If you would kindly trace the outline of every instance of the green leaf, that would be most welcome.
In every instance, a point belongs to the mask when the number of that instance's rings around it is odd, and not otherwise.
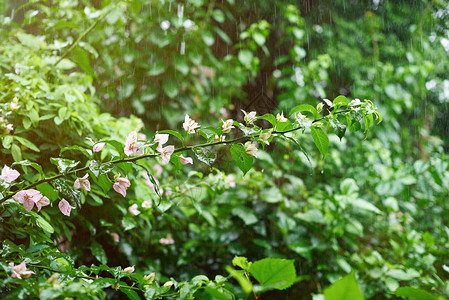
[[[92,156],[92,150],[83,148],[76,145],[73,146],[65,147],[61,149],[59,154],[60,154],[66,151],[73,150],[77,150],[83,153],[86,157],[91,158]]]
[[[407,298],[409,300],[434,300],[438,299],[436,296],[422,289],[410,287],[400,287],[395,291],[390,294],[403,298]]]
[[[317,117],[318,119],[318,113],[315,107],[312,106],[307,104],[302,104],[297,106],[290,111],[289,116],[293,115],[294,113],[301,112],[308,112],[312,113],[316,120]]]
[[[281,290],[285,289],[289,287],[295,282],[296,278],[296,271],[294,265],[294,260],[289,260],[273,258],[266,258],[255,262],[251,265],[249,270],[252,275],[262,286],[276,289]]]
[[[333,101],[333,106],[337,108],[341,106],[345,106],[349,104],[349,102],[347,98],[345,96],[341,95],[339,96],[337,96]]]
[[[71,159],[59,158],[50,158],[50,162],[55,165],[56,165],[60,173],[64,174],[67,172],[71,169],[76,167],[79,163],[79,161],[69,160]]]
[[[181,142],[181,143],[185,143],[184,142],[183,138],[181,134],[175,131],[171,130],[164,130],[156,132],[159,134],[163,134],[164,133],[172,135],[178,138]]]
[[[39,174],[43,175],[43,171],[41,166],[38,164],[34,162],[31,162],[27,160],[21,160],[23,161],[19,161],[12,164],[12,166],[16,165],[29,166],[33,167],[35,169],[39,172]]]
[[[2,144],[5,149],[9,149],[11,146],[11,144],[13,140],[13,136],[11,135],[7,135],[5,136],[4,136],[2,140]]]
[[[162,88],[167,96],[172,99],[176,97],[177,96],[179,91],[177,86],[176,81],[172,80],[173,79],[169,79],[165,81],[164,82]]]
[[[34,144],[30,141],[24,138],[18,136],[14,136],[14,139],[18,141],[24,146],[36,152],[40,152],[40,149]]]
[[[107,264],[107,256],[103,248],[98,242],[94,241],[91,245],[91,251],[93,256],[99,261],[103,264]]]
[[[194,147],[192,150],[198,159],[209,166],[211,166],[214,162],[216,158],[216,155],[210,150],[206,148],[200,148]]]
[[[276,117],[274,115],[270,114],[265,114],[265,115],[257,117],[256,120],[261,119],[268,120],[266,121],[270,122],[273,127],[276,126],[277,122]]]
[[[242,171],[244,175],[250,170],[253,164],[254,158],[253,156],[247,154],[243,145],[239,144],[232,144],[230,148],[231,156],[233,157],[241,171]]]
[[[133,300],[141,300],[141,299],[136,291],[126,288],[120,288],[120,291],[127,295],[128,299]]]
[[[321,128],[317,127],[311,127],[311,135],[313,139],[315,144],[323,156],[324,157],[325,157],[328,151],[329,145],[329,141],[328,137]]]
[[[225,16],[223,12],[219,9],[215,9],[214,11],[213,9],[212,16],[216,22],[217,21],[219,23],[223,23],[225,20]]]
[[[56,189],[62,196],[64,198],[73,206],[75,206],[78,208],[82,207],[81,206],[80,197],[80,191],[75,189],[61,178],[60,178],[53,180],[53,184]]]
[[[43,183],[36,186],[37,191],[38,190],[52,202],[58,199],[59,194],[58,193],[49,183]]]
[[[247,225],[251,225],[257,223],[258,219],[254,213],[249,208],[245,207],[241,206],[243,207],[236,207],[232,210],[232,214],[239,217],[241,219],[242,219],[246,226]]]
[[[37,214],[32,214],[35,215],[37,224],[39,227],[51,234],[52,233],[54,232],[54,229],[44,218]]]
[[[246,49],[243,49],[239,51],[238,55],[238,59],[242,65],[248,67],[250,66],[254,56],[252,52],[251,51]]]
[[[21,150],[19,146],[15,144],[13,144],[11,148],[11,154],[15,162],[20,161],[22,160],[22,154]]]
[[[361,291],[358,283],[355,277],[354,271],[349,274],[335,282],[330,286],[324,290],[324,300],[345,300],[349,299],[354,300],[364,300],[364,297]]]
[[[246,271],[248,270],[251,264],[247,259],[246,257],[235,256],[232,261],[232,264],[235,266],[237,266]]]

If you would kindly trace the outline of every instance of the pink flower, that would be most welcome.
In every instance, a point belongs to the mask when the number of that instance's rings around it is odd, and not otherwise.
[[[105,145],[105,143],[97,143],[93,145],[93,152],[100,152],[103,148]]]
[[[45,206],[49,205],[50,203],[49,199],[47,197],[43,196],[36,202],[35,203],[38,210],[38,213],[42,207]]]
[[[20,191],[13,196],[14,199],[20,203],[24,203],[23,204],[25,208],[28,212],[31,211],[34,206],[34,204],[40,200],[43,196],[42,195],[39,191],[32,189],[27,189],[29,190],[24,190]]]
[[[89,175],[87,172],[85,176],[81,178],[77,178],[75,181],[73,186],[76,188],[80,188],[85,190],[90,191],[90,183],[88,179],[87,179]]]
[[[126,191],[128,187],[130,187],[131,184],[127,177],[123,178],[119,175],[116,179],[116,183],[113,184],[113,188],[116,192],[120,193],[124,197],[126,197]]]
[[[151,200],[147,200],[143,202],[142,205],[143,208],[151,208],[152,206],[152,202]]]
[[[190,116],[186,114],[185,118],[185,122],[183,123],[183,127],[187,132],[189,134],[195,133],[195,129],[200,127],[200,125],[189,117]]]
[[[5,165],[2,170],[2,172],[0,178],[1,179],[2,179],[8,183],[12,182],[13,181],[19,177],[20,173],[17,171]]]
[[[137,141],[138,139],[138,135],[136,131],[133,131],[127,136],[125,144],[124,152],[127,156],[134,155],[139,155],[143,154],[143,149],[139,149],[139,146]]]
[[[161,238],[159,241],[160,244],[163,245],[167,245],[174,244],[174,241],[171,234],[169,233],[168,233],[166,238]]]
[[[117,243],[119,242],[119,235],[116,233],[111,233],[111,235],[114,241]]]
[[[140,214],[140,211],[138,210],[138,206],[137,204],[133,204],[128,208],[130,209],[128,209],[131,214],[136,216],[136,215]]]
[[[193,159],[190,157],[186,157],[186,158],[181,155],[180,156],[180,160],[181,164],[185,165],[188,164],[193,164]]]
[[[157,150],[162,148],[162,145],[166,143],[168,141],[169,135],[167,134],[156,134],[155,137],[154,141],[158,143],[158,145]]]
[[[26,278],[30,277],[33,274],[35,274],[35,272],[28,270],[27,271],[26,265],[24,260],[23,262],[18,265],[14,266],[14,263],[12,262],[9,263],[10,266],[13,267],[13,272],[11,276],[13,278],[20,278],[18,279]]]
[[[69,203],[69,202],[64,199],[63,199],[59,202],[58,206],[62,214],[67,215],[65,216],[70,216],[71,210],[76,208],[74,207],[72,207]]]
[[[145,181],[149,187],[153,189],[154,193],[155,191],[156,193],[155,186],[150,180],[147,172],[145,171],[142,172],[142,173],[145,178]],[[155,180],[156,184],[158,184],[159,186],[159,184],[158,180],[154,177],[152,178]]]
[[[167,164],[170,160],[170,158],[173,153],[175,149],[173,145],[170,145],[165,147],[157,150],[161,153],[161,157],[163,164]]]

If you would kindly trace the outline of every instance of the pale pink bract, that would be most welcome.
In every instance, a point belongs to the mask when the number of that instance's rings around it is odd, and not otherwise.
[[[105,143],[95,143],[97,144],[93,145],[93,152],[100,152],[103,148],[105,145]]]
[[[180,160],[181,164],[185,165],[188,164],[193,164],[193,159],[190,157],[183,157],[181,154],[180,156]]]
[[[23,262],[18,265],[15,266],[13,262],[11,262],[10,261],[9,266],[13,267],[13,272],[11,276],[13,278],[19,278],[17,279],[27,278],[31,276],[33,274],[35,274],[35,272],[28,270],[27,271],[26,265],[24,260]]]
[[[170,145],[165,147],[157,150],[161,153],[161,157],[163,164],[167,164],[170,160],[171,156],[173,153],[175,149],[173,145]]]
[[[139,148],[138,141],[138,135],[136,131],[133,131],[127,136],[125,144],[124,152],[127,156],[134,155],[140,155],[144,154],[143,149]]]
[[[2,179],[8,183],[12,182],[20,176],[20,173],[17,171],[5,165],[2,170],[2,172],[0,178],[1,179]]]
[[[14,199],[20,203],[22,203],[27,211],[31,211],[35,204],[43,197],[41,193],[38,191],[34,189],[27,189],[29,190],[24,190],[20,191],[13,196]]]
[[[77,178],[75,181],[73,186],[76,188],[80,188],[85,190],[90,191],[90,183],[88,179],[87,179],[89,175],[87,172],[85,176],[81,178]]]
[[[62,214],[67,215],[65,216],[70,216],[71,210],[74,209],[75,209],[75,207],[71,206],[67,200],[63,199],[59,202],[58,206]]]
[[[131,184],[127,177],[123,178],[119,176],[116,180],[117,180],[117,182],[113,184],[113,188],[116,192],[120,193],[123,197],[126,197],[126,191],[128,187],[130,187]]]

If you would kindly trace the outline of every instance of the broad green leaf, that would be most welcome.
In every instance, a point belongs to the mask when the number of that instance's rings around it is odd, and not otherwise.
[[[14,139],[18,141],[24,146],[36,152],[40,152],[40,150],[37,146],[27,139],[18,136],[14,136]]]
[[[11,148],[11,154],[15,162],[20,161],[22,160],[22,154],[21,150],[19,146],[15,144],[13,144]]]
[[[37,191],[38,190],[52,202],[58,199],[59,194],[58,193],[50,184],[45,182],[36,186]]]
[[[182,143],[184,143],[184,140],[181,134],[175,131],[171,130],[164,130],[156,132],[159,134],[163,134],[163,133],[172,135],[178,138],[181,142]]]
[[[131,289],[125,288],[120,288],[120,291],[124,293],[129,298],[127,299],[134,300],[141,300],[137,292]]]
[[[158,59],[151,62],[148,73],[148,75],[153,76],[157,76],[162,74],[166,69],[166,63],[162,60]]]
[[[313,208],[304,213],[302,213],[300,212],[295,214],[294,217],[309,223],[314,223],[325,224],[326,222],[326,220],[321,211],[315,208]]]
[[[91,158],[92,156],[92,150],[83,148],[76,145],[73,146],[65,147],[61,149],[59,154],[60,154],[66,151],[73,150],[77,150],[83,153],[86,157]]]
[[[422,289],[410,287],[399,287],[397,290],[391,293],[392,294],[399,297],[403,298],[407,298],[409,300],[436,300],[439,298],[438,297]]]
[[[89,170],[98,178],[100,175],[105,174],[106,174],[112,171],[113,167],[114,166],[110,163],[99,163],[99,162],[95,160],[91,160],[89,166]]]
[[[376,206],[369,202],[365,200],[361,199],[357,199],[351,203],[355,207],[365,210],[373,212],[378,214],[382,214],[382,211],[377,208]]]
[[[13,136],[11,135],[7,135],[5,136],[4,136],[2,140],[2,144],[5,149],[9,149],[11,146],[11,144],[13,140]]]
[[[91,245],[91,251],[93,256],[99,261],[103,264],[107,264],[107,260],[108,260],[107,256],[103,248],[98,242],[94,241]]]
[[[412,279],[420,277],[420,273],[413,269],[408,269],[405,271],[401,269],[391,269],[386,272],[386,275],[393,278],[398,280],[405,281],[412,280]]]
[[[243,173],[245,175],[251,168],[253,164],[254,158],[253,156],[247,154],[245,150],[243,145],[239,144],[232,144],[230,148],[231,155],[236,162],[238,166]]]
[[[62,198],[65,198],[71,205],[76,207],[79,208],[81,207],[80,196],[80,192],[79,190],[75,190],[72,186],[73,183],[69,184],[61,178],[60,178],[53,180],[53,184],[56,189],[61,194]]]
[[[341,95],[339,96],[337,96],[333,101],[333,103],[334,107],[338,107],[337,108],[341,106],[345,106],[349,104],[349,102],[347,98],[345,96]]]
[[[232,294],[227,290],[221,287],[211,286],[207,286],[203,288],[212,298],[212,299],[221,300],[233,300],[234,298]]]
[[[216,156],[211,150],[206,148],[202,148],[194,147],[192,150],[198,159],[202,162],[208,165],[208,166],[212,166],[216,158]]]
[[[36,218],[37,225],[41,228],[49,233],[53,233],[54,232],[54,228],[42,217],[38,214],[33,214]]]
[[[349,299],[354,300],[364,300],[364,297],[361,291],[358,283],[355,277],[354,271],[335,282],[330,286],[324,290],[324,300],[347,300]]]
[[[242,65],[248,67],[250,66],[254,56],[252,52],[251,51],[246,49],[243,49],[239,51],[238,55],[238,59]]]
[[[99,278],[95,280],[92,282],[92,286],[100,288],[106,288],[116,283],[116,279],[112,278]]]
[[[253,277],[263,286],[281,290],[285,289],[289,287],[295,282],[296,276],[296,271],[294,265],[294,260],[289,260],[273,258],[266,258],[255,262],[251,265],[249,270]]]
[[[164,82],[162,86],[162,87],[165,93],[168,97],[172,99],[176,97],[178,94],[179,90],[175,80],[169,79],[165,81]]]
[[[256,119],[262,119],[266,120],[271,123],[271,124],[273,127],[276,126],[277,121],[275,116],[271,114],[265,114],[265,115],[257,117]]]
[[[235,256],[232,261],[232,264],[235,266],[237,266],[244,270],[248,270],[248,269],[251,264],[247,259],[246,257]]]
[[[323,156],[324,157],[325,157],[328,151],[329,145],[329,141],[328,137],[321,128],[312,126],[314,127],[311,127],[311,135],[313,139],[315,144]]]
[[[56,165],[60,173],[64,174],[74,168],[79,164],[79,161],[69,160],[71,159],[59,158],[50,158],[50,162],[55,165]]]
[[[246,226],[247,225],[251,225],[257,223],[258,219],[254,213],[249,208],[245,207],[241,206],[243,207],[236,207],[232,210],[232,214],[239,217],[241,219],[242,219]]]
[[[38,164],[34,162],[31,162],[27,160],[21,160],[23,161],[19,161],[12,164],[12,166],[16,165],[29,166],[33,167],[35,169],[39,172],[39,174],[43,175],[43,171],[41,166]]]
[[[308,112],[312,113],[315,118],[318,118],[318,113],[315,107],[312,106],[307,104],[302,104],[297,106],[290,111],[289,116],[293,115],[294,113],[301,112]]]

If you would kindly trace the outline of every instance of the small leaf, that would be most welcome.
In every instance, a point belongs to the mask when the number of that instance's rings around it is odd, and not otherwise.
[[[92,150],[83,148],[76,145],[73,146],[65,147],[61,149],[59,154],[60,154],[66,151],[73,150],[77,150],[83,153],[86,157],[91,158],[92,156]]]
[[[79,164],[79,161],[69,160],[71,159],[59,158],[50,158],[50,162],[55,165],[56,165],[60,173],[64,174],[70,170],[71,169],[75,167]]]
[[[273,258],[266,258],[255,262],[251,265],[249,270],[252,275],[263,286],[272,288],[280,290],[283,290],[289,287],[295,282],[296,278],[296,271],[294,265],[294,260],[289,260]]]
[[[337,96],[333,101],[333,106],[337,108],[341,106],[345,106],[349,104],[349,102],[347,98],[345,96],[341,95],[339,96]]]
[[[21,160],[23,161],[19,161],[12,164],[12,166],[16,165],[29,166],[33,167],[35,169],[39,172],[39,174],[43,175],[43,171],[41,166],[38,164],[34,162],[31,162],[27,160]]]
[[[5,149],[9,149],[11,146],[11,144],[13,140],[13,136],[11,135],[7,135],[3,137],[2,142],[3,146]]]
[[[312,106],[307,104],[303,104],[297,106],[290,111],[289,116],[293,115],[294,113],[301,112],[308,112],[312,113],[316,120],[317,117],[318,119],[318,113],[315,107]]]
[[[235,256],[232,261],[232,264],[235,266],[237,266],[246,271],[249,267],[252,264],[250,263],[249,263],[246,257],[243,257]]]
[[[94,241],[91,245],[91,251],[94,257],[103,264],[107,264],[107,257],[105,252],[103,248],[98,242]]]
[[[410,287],[400,287],[395,291],[390,294],[403,298],[406,298],[410,300],[437,300],[438,298],[430,293],[422,289]]]
[[[351,273],[340,279],[324,290],[324,300],[345,300],[349,299],[354,300],[364,300],[364,297],[361,291],[358,283],[355,277],[355,273],[351,271]]]
[[[265,115],[257,117],[256,119],[263,119],[268,121],[269,122],[270,122],[273,127],[276,126],[277,122],[277,121],[275,116],[271,114],[265,114]]]
[[[245,175],[251,168],[253,164],[254,158],[253,156],[247,154],[245,150],[243,145],[239,144],[232,144],[230,148],[231,155],[234,159],[237,164],[237,165],[244,174]]]
[[[177,86],[176,81],[168,79],[169,80],[164,81],[162,87],[165,93],[168,97],[172,99],[176,97],[177,96],[179,91]]]
[[[252,52],[251,51],[246,49],[243,49],[239,51],[238,55],[238,59],[242,65],[248,67],[250,66],[254,56]]]
[[[202,148],[194,147],[192,150],[198,159],[209,166],[211,166],[214,162],[216,158],[216,155],[210,150],[206,148]]]
[[[34,144],[30,141],[24,138],[18,136],[14,136],[14,138],[18,141],[24,146],[36,152],[40,152],[40,149]]]
[[[37,214],[34,214],[36,218],[37,224],[38,226],[49,233],[53,233],[54,231],[54,229],[44,218]]]
[[[311,127],[311,135],[317,147],[323,156],[324,157],[325,157],[328,151],[329,145],[329,141],[328,137],[321,128],[317,127]]]
[[[185,143],[184,142],[183,138],[181,134],[175,131],[171,130],[164,130],[156,132],[159,134],[163,134],[163,133],[172,135],[178,138],[181,142],[181,143]]]
[[[43,183],[36,186],[37,191],[38,190],[52,202],[59,198],[58,197],[58,192],[48,183]]]

